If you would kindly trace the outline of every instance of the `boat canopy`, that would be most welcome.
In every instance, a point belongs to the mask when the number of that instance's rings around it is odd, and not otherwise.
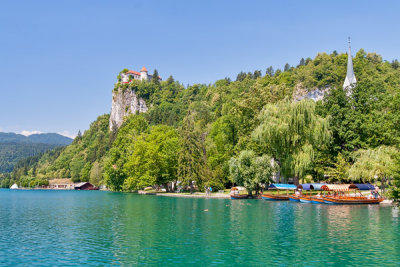
[[[322,190],[322,186],[327,184],[321,183],[313,183],[312,186],[314,190]]]
[[[358,189],[356,185],[352,184],[326,184],[321,186],[321,190],[326,191],[349,191],[354,189]]]
[[[269,187],[269,189],[287,190],[295,190],[297,187],[295,185],[291,184],[270,184]]]
[[[321,187],[326,184],[314,183],[310,183],[308,184],[301,184],[297,186],[298,189],[307,190],[321,190]]]
[[[375,190],[375,187],[372,185],[368,183],[366,184],[355,184],[356,187],[360,190]]]
[[[310,190],[313,190],[314,188],[313,189],[312,184],[299,184],[297,187],[297,189],[308,190],[306,191]]]

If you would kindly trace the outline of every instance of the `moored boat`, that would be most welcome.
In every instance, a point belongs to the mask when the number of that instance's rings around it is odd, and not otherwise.
[[[384,200],[383,198],[379,198],[375,199],[375,198],[370,199],[363,197],[328,197],[324,198],[324,203],[329,204],[378,204]]]
[[[299,197],[298,195],[289,195],[288,197],[290,201],[296,202],[300,202]]]
[[[324,204],[325,202],[324,203],[324,198],[322,197],[313,196],[312,198],[311,196],[311,203],[316,204]]]
[[[262,197],[262,199],[267,200],[278,201],[282,201],[289,200],[289,196],[287,195],[281,195],[267,194],[263,194]]]
[[[305,203],[311,203],[311,197],[309,196],[300,196],[299,198],[300,202]]]
[[[249,195],[247,194],[232,194],[234,195],[230,195],[230,196],[232,200],[241,199],[248,199],[249,197]]]
[[[278,201],[289,200],[289,195],[288,191],[291,190],[296,190],[296,186],[292,184],[270,184],[268,189],[271,190],[286,190],[287,194],[286,195],[278,194],[274,194],[266,193],[262,195],[262,199],[267,200]]]

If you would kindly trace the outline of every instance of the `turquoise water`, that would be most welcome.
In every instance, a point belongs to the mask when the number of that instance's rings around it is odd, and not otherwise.
[[[398,209],[376,205],[358,206],[340,206],[254,200],[187,199],[92,191],[78,191],[0,190],[0,266],[30,265],[46,266],[51,265],[131,265],[135,264],[154,265],[245,265],[249,266],[286,265],[326,266],[353,265],[400,266],[400,222]]]

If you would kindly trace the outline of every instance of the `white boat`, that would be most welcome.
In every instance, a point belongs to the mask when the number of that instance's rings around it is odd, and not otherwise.
[[[18,189],[18,185],[17,184],[13,184],[10,188],[11,189]]]

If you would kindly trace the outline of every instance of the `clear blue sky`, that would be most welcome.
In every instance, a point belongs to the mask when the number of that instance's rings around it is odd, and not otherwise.
[[[282,68],[286,62],[296,65],[302,57],[313,57],[319,52],[346,51],[348,35],[352,37],[353,55],[360,48],[381,54],[385,60],[399,59],[400,41],[399,21],[400,1],[257,1],[215,0],[187,1],[167,0],[151,1],[39,0],[31,1],[1,0],[0,8],[0,131],[14,132],[29,131],[76,133],[79,129],[85,130],[98,115],[111,112],[111,92],[118,72],[126,67],[137,71],[144,65],[152,72],[156,67],[163,78],[172,75],[183,84],[210,83],[225,77],[235,78],[240,71],[264,70],[271,65],[275,68]]]

